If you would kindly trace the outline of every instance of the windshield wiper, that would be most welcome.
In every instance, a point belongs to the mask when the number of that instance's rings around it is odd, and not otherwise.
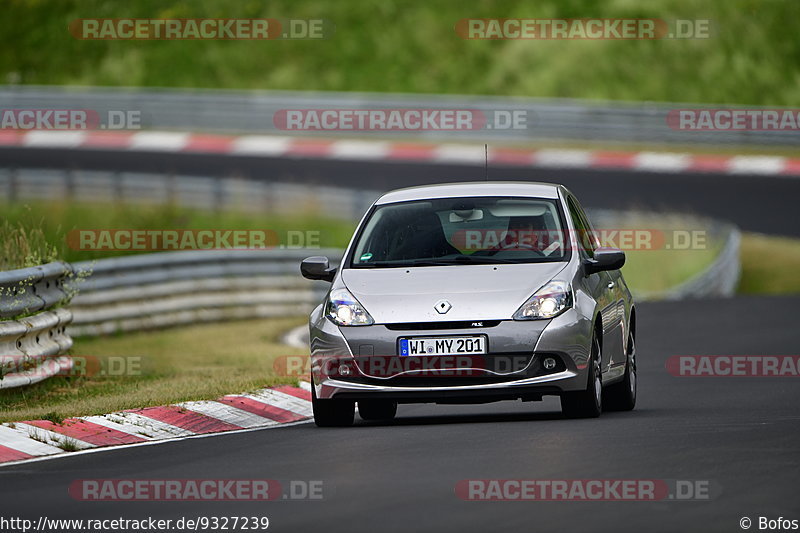
[[[392,267],[401,268],[425,266],[452,266],[460,263],[451,259],[446,260],[438,259],[418,259],[420,260],[402,261],[386,261],[364,262],[353,265],[357,268],[363,267],[370,268],[381,268]]]
[[[454,259],[459,263],[484,264],[520,264],[520,261],[514,261],[516,260],[498,258],[486,256],[460,256]]]
[[[432,260],[422,259],[424,260],[402,261],[390,261],[392,260],[385,261],[363,262],[354,264],[354,267],[359,268],[363,267],[368,268],[374,268],[397,267],[397,268],[423,266],[441,266],[452,265],[456,263],[449,261]]]
[[[522,261],[484,256],[477,257],[469,256],[454,256],[456,257],[433,259],[422,259],[407,261],[386,261],[364,262],[353,265],[357,268],[380,268],[393,267],[397,268],[410,267],[433,266],[452,266],[462,264],[470,264],[474,265],[485,264],[523,264],[530,261]]]

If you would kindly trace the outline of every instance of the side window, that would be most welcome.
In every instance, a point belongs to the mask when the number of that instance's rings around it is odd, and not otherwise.
[[[577,233],[576,238],[579,246],[589,258],[594,258],[594,252],[599,245],[595,234],[583,210],[577,201],[573,197],[569,196],[567,200],[571,217]]]

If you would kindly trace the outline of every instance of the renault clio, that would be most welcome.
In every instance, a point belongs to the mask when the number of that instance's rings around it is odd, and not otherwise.
[[[317,426],[344,426],[353,424],[356,404],[364,420],[388,420],[395,416],[398,403],[480,403],[504,400],[538,401],[545,395],[558,395],[566,417],[598,417],[603,410],[632,410],[636,403],[635,312],[633,299],[620,270],[626,260],[622,250],[600,247],[591,223],[576,197],[562,185],[521,182],[476,182],[423,186],[392,191],[380,197],[364,215],[337,268],[326,257],[309,257],[300,264],[303,277],[332,283],[324,301],[310,314],[310,335],[313,412]]]

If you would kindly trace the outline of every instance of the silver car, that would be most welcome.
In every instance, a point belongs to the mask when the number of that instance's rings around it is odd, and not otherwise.
[[[471,182],[407,188],[386,193],[371,206],[358,226],[338,268],[331,267],[327,257],[309,257],[300,264],[305,278],[332,282],[325,299],[310,315],[310,337],[313,410],[317,426],[344,426],[353,424],[356,402],[362,420],[388,420],[395,416],[398,403],[480,403],[504,400],[539,401],[545,395],[559,395],[563,413],[569,418],[596,417],[604,410],[632,410],[636,402],[635,311],[632,296],[619,270],[626,260],[623,251],[600,247],[592,226],[575,196],[562,185],[519,182]]]

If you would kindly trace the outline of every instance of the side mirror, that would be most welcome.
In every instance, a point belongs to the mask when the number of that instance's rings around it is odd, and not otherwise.
[[[302,276],[311,280],[320,280],[332,282],[338,269],[330,267],[328,258],[321,256],[313,256],[305,259],[301,262],[300,269]]]
[[[614,248],[599,248],[595,250],[594,259],[589,259],[584,262],[585,271],[587,276],[597,272],[605,271],[618,270],[624,265],[626,260],[625,253],[621,250]]]

